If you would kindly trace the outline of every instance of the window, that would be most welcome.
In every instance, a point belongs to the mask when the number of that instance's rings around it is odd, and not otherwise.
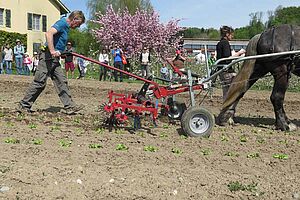
[[[6,9],[5,11],[6,17],[6,27],[9,27],[10,29],[11,25],[11,10]]]
[[[28,30],[37,30],[37,31],[41,30],[41,15],[30,13],[27,14],[28,19],[27,20],[27,24]]]
[[[39,15],[33,14],[33,19],[32,24],[33,28],[32,26],[33,30],[40,30],[40,20],[41,16]]]
[[[0,26],[3,26],[4,24],[4,19],[3,21],[4,14],[3,16],[4,10],[5,9],[0,8]]]
[[[45,32],[47,31],[47,16],[43,15],[42,18],[42,31]]]

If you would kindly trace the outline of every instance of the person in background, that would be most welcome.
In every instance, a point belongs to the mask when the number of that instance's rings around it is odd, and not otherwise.
[[[168,76],[169,72],[169,71],[167,67],[166,68],[166,63],[164,62],[160,70],[161,76],[163,79],[168,80],[169,78],[169,74]]]
[[[210,56],[208,60],[208,64],[209,66],[213,65],[216,61],[216,58],[215,53],[213,50],[210,54]]]
[[[33,75],[35,75],[35,71],[36,72],[39,61],[39,57],[37,52],[34,52],[32,59],[32,70],[31,71]]]
[[[68,38],[68,34],[70,29],[74,29],[78,27],[85,22],[85,17],[82,11],[72,11],[68,17],[64,17],[59,20],[45,33],[46,37],[46,43],[40,56],[39,64],[33,81],[27,90],[23,99],[19,103],[16,109],[18,113],[32,112],[31,108],[33,104],[37,99],[44,89],[45,89],[48,77],[51,78],[55,87],[59,97],[64,106],[64,113],[69,115],[74,114],[83,109],[84,106],[76,105],[71,97],[71,96],[67,82],[67,79],[64,74],[61,68],[59,61],[61,53],[65,51]]]
[[[4,63],[6,67],[6,74],[12,74],[12,67],[13,55],[13,51],[10,46],[8,43],[4,49],[4,54],[5,52],[4,59]]]
[[[2,46],[0,50],[0,74],[3,74],[4,72],[3,66],[5,53],[4,50],[4,46]]]
[[[122,56],[123,52],[121,48],[120,48],[118,44],[115,44],[115,46],[113,50],[112,49],[112,54],[114,61],[114,67],[119,69],[123,70]],[[114,71],[114,78],[116,82],[118,82],[118,72],[116,71]],[[120,75],[120,82],[123,82],[123,73],[121,72],[119,73]]]
[[[148,47],[144,47],[142,53],[141,51],[140,58],[141,68],[142,76],[146,78],[149,76],[150,76],[150,69],[149,65],[151,60],[150,59],[150,53],[147,48]]]
[[[102,49],[101,53],[99,55],[99,62],[103,63],[104,64],[108,65],[109,61],[109,56],[106,49]],[[103,80],[106,81],[107,73],[108,68],[105,67],[100,65],[99,80],[100,82],[102,79],[103,76]]]
[[[234,35],[234,31],[232,27],[227,26],[223,26],[220,28],[220,32],[221,38],[216,47],[217,53],[217,60],[222,58],[235,57],[239,56],[245,53],[245,49],[238,52],[234,55],[232,55],[232,53],[229,41],[233,40]],[[223,95],[223,99],[225,99],[231,83],[233,79],[236,75],[235,70],[231,67],[221,73],[220,74],[220,80],[222,85]],[[219,64],[228,64],[232,61],[231,60],[227,61],[224,61]]]
[[[86,65],[84,59],[79,57],[77,59],[78,70],[79,72],[79,77],[76,78],[79,79],[86,77],[85,76],[85,75],[87,68],[86,70]]]
[[[74,77],[75,63],[74,56],[71,54],[66,54],[65,59],[65,66],[66,76],[68,79],[69,75],[68,77],[68,72],[71,71],[71,79],[75,78]],[[69,40],[69,42],[67,42],[67,46],[65,51],[68,53],[73,52],[72,44]]]
[[[180,71],[185,71],[184,63],[186,60],[186,59],[182,54],[182,49],[177,49],[176,51],[176,55],[173,59],[173,65],[178,68],[179,68]]]
[[[32,69],[32,61],[27,51],[24,55],[24,61],[23,59],[24,69],[24,75],[30,76],[30,72]]]
[[[23,63],[24,55],[25,51],[24,53],[24,48],[21,44],[21,42],[18,38],[16,41],[16,46],[14,48],[14,54],[16,66],[17,74],[19,75],[23,75],[24,71],[23,73]]]

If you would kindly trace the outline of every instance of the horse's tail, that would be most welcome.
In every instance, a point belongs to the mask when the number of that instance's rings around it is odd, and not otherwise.
[[[246,92],[248,88],[248,81],[253,71],[255,64],[256,59],[252,59],[250,60],[245,60],[240,70],[237,75],[233,80],[228,91],[226,98],[225,98],[223,103],[222,110],[227,109],[236,101],[241,94]],[[250,56],[257,55],[257,44],[260,37],[260,33],[251,38],[247,46],[246,51],[246,56]]]

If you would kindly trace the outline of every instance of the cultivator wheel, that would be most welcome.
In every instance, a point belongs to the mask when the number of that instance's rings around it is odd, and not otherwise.
[[[186,107],[185,103],[180,102],[176,101],[173,101],[167,105],[169,105],[169,108],[168,117],[173,120],[177,120],[181,119],[182,116],[186,109]]]
[[[181,119],[181,126],[184,132],[190,136],[195,137],[209,137],[211,133],[214,126],[215,122],[214,116],[207,110],[201,107],[199,107],[193,106],[186,110],[183,115]]]

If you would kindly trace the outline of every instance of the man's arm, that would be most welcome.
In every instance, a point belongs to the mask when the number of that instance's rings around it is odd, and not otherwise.
[[[51,27],[46,33],[45,36],[46,34],[46,39],[48,46],[50,52],[52,56],[57,57],[61,56],[60,55],[60,52],[55,50],[54,47],[53,36],[58,32],[55,28]]]

